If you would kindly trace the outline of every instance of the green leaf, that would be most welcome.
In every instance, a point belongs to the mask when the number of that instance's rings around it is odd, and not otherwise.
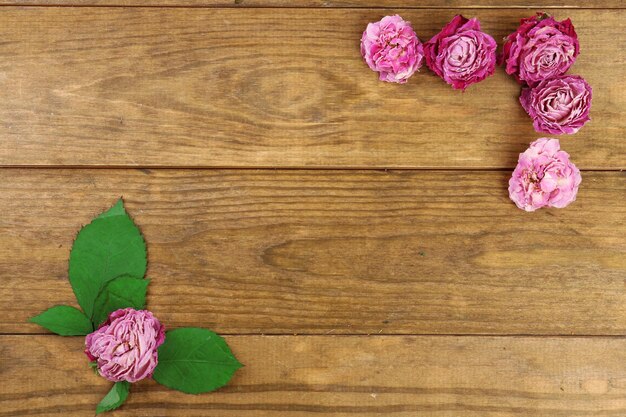
[[[110,313],[116,310],[131,307],[138,310],[145,309],[147,287],[149,283],[148,279],[137,278],[129,276],[120,276],[108,282],[100,292],[94,303],[93,316],[92,321],[95,327],[99,325],[107,319]]]
[[[97,361],[90,361],[88,365],[96,375],[100,375],[98,369],[98,365]]]
[[[90,320],[78,309],[70,306],[62,305],[55,306],[30,319],[30,321],[39,325],[57,334],[64,336],[71,336],[86,335],[92,332],[93,328]]]
[[[124,209],[122,199],[116,205],[95,219],[88,225],[82,228],[75,241],[70,255],[69,268],[69,278],[79,304],[88,317],[93,317],[93,309],[96,298],[107,282],[119,276],[126,275],[141,278],[145,275],[147,261],[145,242],[139,230],[130,218]]]
[[[113,386],[109,392],[101,401],[96,408],[96,414],[98,414],[116,409],[124,403],[128,396],[130,388],[130,383],[123,381],[121,382],[116,382]]]
[[[158,348],[158,364],[153,375],[154,379],[159,383],[173,389],[187,393],[196,394],[215,390],[227,384],[236,370],[242,367],[241,363],[235,358],[224,339],[211,331],[199,328],[181,328],[167,332],[165,342]]]

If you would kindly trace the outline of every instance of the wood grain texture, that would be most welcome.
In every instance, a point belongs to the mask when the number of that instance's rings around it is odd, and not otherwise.
[[[109,6],[142,7],[162,6],[173,7],[322,7],[326,8],[349,7],[361,7],[376,8],[387,7],[410,8],[473,8],[479,7],[492,8],[521,8],[525,9],[544,8],[624,8],[624,3],[620,0],[537,0],[512,2],[508,0],[410,0],[272,0],[0,0],[0,5],[21,5],[30,6],[41,5],[48,6],[52,5],[77,6]]]
[[[395,334],[626,334],[626,182],[624,173],[585,172],[577,201],[565,210],[548,209],[529,214],[518,209],[509,201],[506,188],[510,172],[187,170],[108,170],[0,169],[0,277],[0,332],[43,332],[39,326],[26,323],[27,318],[55,304],[74,302],[66,271],[72,241],[79,228],[123,194],[130,212],[148,241],[150,283],[148,306],[170,326],[205,326],[222,333]]]
[[[367,23],[389,13],[400,13],[414,24],[417,34],[426,41],[454,16],[454,10],[283,9],[103,8],[5,8],[0,15],[0,87],[4,93],[0,105],[0,165],[73,165],[255,167],[402,167],[502,168],[514,166],[518,153],[539,135],[517,101],[519,86],[499,68],[496,75],[460,94],[425,69],[403,86],[379,82],[359,57],[359,37]],[[569,10],[555,13],[557,18],[572,17],[580,37],[583,52],[571,72],[585,76],[594,88],[593,121],[573,137],[563,138],[563,145],[582,169],[618,169],[626,167],[623,110],[626,106],[626,33],[623,29],[626,10]],[[514,29],[529,10],[463,9],[464,14],[481,18],[484,29],[499,40]]]
[[[592,416],[621,417],[626,414],[626,339],[447,337],[289,337],[237,336],[226,339],[245,366],[237,373],[229,386],[215,393],[195,396],[174,392],[147,380],[134,386],[128,401],[114,416],[192,416],[215,417],[279,416],[302,417],[324,416],[473,417],[588,417]],[[83,352],[83,339],[46,336],[0,336],[0,371],[6,383],[0,385],[0,416],[16,416],[62,415],[67,417],[91,415],[97,403],[107,391],[110,383],[95,375],[88,367]]]

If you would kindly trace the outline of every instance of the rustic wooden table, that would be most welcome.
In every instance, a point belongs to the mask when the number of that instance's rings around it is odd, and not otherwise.
[[[88,370],[82,339],[51,336],[26,319],[52,305],[74,302],[66,271],[72,241],[79,228],[121,196],[149,243],[150,308],[170,327],[201,325],[223,333],[244,365],[229,386],[215,393],[189,397],[147,381],[140,383],[116,416],[440,416],[626,416],[626,179],[622,170],[626,165],[626,11],[622,0],[573,1],[535,0],[526,8],[488,0],[327,0],[0,0],[0,416],[90,416],[110,384]],[[358,40],[367,23],[393,13],[402,14],[425,42],[457,13],[477,17],[498,42],[540,7],[560,18],[571,17],[579,34],[582,52],[571,72],[586,77],[595,90],[591,123],[561,143],[584,173],[578,200],[567,209],[523,213],[508,200],[507,182],[518,156],[538,135],[517,101],[519,86],[499,68],[494,76],[460,94],[424,69],[403,86],[382,83],[361,61]]]

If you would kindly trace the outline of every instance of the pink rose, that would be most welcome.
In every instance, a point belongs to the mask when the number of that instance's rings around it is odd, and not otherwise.
[[[479,22],[475,17],[469,20],[458,14],[434,37],[424,44],[426,63],[429,68],[454,88],[464,90],[470,85],[478,82],[493,74],[495,69],[497,44],[491,36],[481,31]]]
[[[541,138],[533,142],[527,150],[519,156],[518,163],[509,182],[509,194],[512,201],[520,208],[526,211],[531,212],[543,207],[551,207],[562,208],[574,201],[581,181],[580,171],[576,167],[569,159],[569,154],[560,150],[560,145],[557,139]]]
[[[563,75],[558,77],[542,81],[535,87],[522,89],[520,100],[523,107],[533,120],[534,127],[537,132],[545,132],[553,134],[574,134],[590,119],[589,114],[592,97],[592,89],[582,77],[573,75]]]
[[[515,76],[518,82],[525,82],[532,86],[545,79],[554,77],[564,74],[574,62],[579,52],[579,45],[578,38],[570,19],[559,22],[546,14],[538,13],[537,16],[523,19],[517,30],[506,38],[500,62],[505,64],[506,72]]]
[[[101,376],[113,382],[127,381],[132,383],[151,376],[158,362],[157,348],[165,341],[165,329],[150,311],[127,308],[112,312],[106,322],[96,331],[86,336],[86,347],[85,352],[91,361],[96,361],[98,370]]]
[[[361,38],[361,54],[370,68],[379,73],[380,80],[390,82],[405,83],[410,76],[421,67],[423,59],[423,46],[409,23],[397,15],[384,17],[380,22],[369,23]]]

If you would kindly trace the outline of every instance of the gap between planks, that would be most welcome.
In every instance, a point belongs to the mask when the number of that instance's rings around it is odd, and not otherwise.
[[[409,5],[395,6],[391,5],[385,6],[359,6],[349,5],[311,6],[304,6],[256,5],[228,4],[204,5],[180,5],[136,4],[131,5],[125,4],[69,4],[61,3],[35,4],[24,2],[17,2],[13,3],[4,3],[0,4],[0,8],[7,7],[38,8],[131,8],[138,9],[142,8],[147,9],[260,9],[327,10],[331,9],[354,10],[455,10],[475,9],[496,10],[533,10],[537,9],[556,10],[624,10],[626,7],[615,6],[581,7],[570,5],[561,6],[555,5],[525,5],[491,6],[472,5],[458,6]]]
[[[381,172],[404,171],[439,172],[462,172],[467,171],[490,172],[502,172],[513,171],[514,167],[509,168],[505,167],[422,167],[400,166],[381,167],[379,166],[288,166],[284,167],[278,166],[181,166],[155,165],[45,165],[0,165],[0,170],[19,169],[46,170],[146,170],[198,170],[261,171],[265,170],[272,171],[375,171]],[[623,172],[625,168],[615,167],[607,168],[588,168],[580,169],[581,172]]]
[[[348,334],[328,332],[318,333],[236,333],[220,332],[220,336],[231,337],[249,337],[253,336],[274,337],[323,337],[327,336],[352,338],[375,337],[426,337],[449,338],[498,338],[551,339],[607,339],[626,340],[626,335],[596,334],[534,334],[530,333],[522,334],[512,333],[508,334],[504,333],[479,333],[475,334],[469,333],[445,334],[429,333],[415,333],[411,334],[395,333],[378,333]],[[9,332],[5,333],[0,332],[0,337],[18,336],[33,337],[43,336],[58,337],[56,334],[40,332],[22,333]],[[80,336],[67,336],[70,337],[82,337]]]

